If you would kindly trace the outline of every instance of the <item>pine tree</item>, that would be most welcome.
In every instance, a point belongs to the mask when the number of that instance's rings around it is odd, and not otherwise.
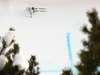
[[[74,75],[71,70],[72,69],[68,69],[68,71],[66,68],[62,70],[62,74],[60,75]]]
[[[35,56],[31,56],[30,60],[29,61],[29,67],[27,73],[26,71],[26,75],[39,75],[40,71],[39,73],[39,66],[36,66],[40,63],[36,62],[36,57]],[[33,63],[34,63],[34,64],[33,65]]]
[[[80,54],[78,54],[81,61],[81,62],[76,65],[76,67],[79,71],[78,75],[100,75],[99,71],[97,69],[100,65],[100,21],[98,15],[98,11],[97,13],[96,9],[93,8],[92,11],[87,11],[87,16],[91,25],[91,28],[87,28],[87,26],[85,25],[83,26],[82,31],[84,33],[87,35],[88,35],[88,40],[85,39],[82,41],[84,48],[82,49]]]
[[[12,40],[9,45],[9,46],[13,45],[13,48],[11,48],[7,51],[5,50],[9,47],[7,46],[6,45],[6,41],[4,40],[4,36],[2,39],[2,47],[0,49],[1,49],[0,52],[0,56],[2,56],[6,57],[7,60],[5,65],[3,69],[1,70],[0,71],[0,75],[39,75],[40,71],[39,73],[39,65],[38,67],[39,63],[37,62],[36,61],[36,56],[31,55],[31,57],[29,61],[28,60],[29,64],[29,67],[27,71],[26,72],[23,68],[23,70],[19,70],[17,65],[15,66],[13,66],[13,63],[15,59],[13,58],[17,55],[15,54],[18,54],[20,50],[19,44],[15,43],[14,39],[12,39]],[[10,30],[14,30],[14,28],[10,28],[9,30],[12,31]],[[37,67],[37,70],[35,70],[34,69],[34,67]],[[33,69],[34,71],[33,73]]]

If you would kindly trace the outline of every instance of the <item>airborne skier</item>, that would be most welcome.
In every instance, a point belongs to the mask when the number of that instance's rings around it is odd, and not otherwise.
[[[26,7],[26,10],[29,11],[30,15],[30,18],[32,18],[32,13],[37,12],[47,12],[46,9],[47,8],[38,8],[30,7]]]
[[[30,17],[31,19],[32,17],[32,12],[33,12],[31,7],[29,7]]]

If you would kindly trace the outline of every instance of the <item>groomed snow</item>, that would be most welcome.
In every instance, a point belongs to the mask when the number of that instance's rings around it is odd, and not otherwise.
[[[14,9],[16,6],[21,7],[23,6],[24,7],[28,6],[27,5],[27,3],[21,2],[17,0],[0,0],[0,8],[3,9],[9,8],[10,9]]]

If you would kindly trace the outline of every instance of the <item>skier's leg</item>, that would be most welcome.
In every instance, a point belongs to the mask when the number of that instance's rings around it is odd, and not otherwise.
[[[32,12],[30,12],[30,18],[32,18]]]

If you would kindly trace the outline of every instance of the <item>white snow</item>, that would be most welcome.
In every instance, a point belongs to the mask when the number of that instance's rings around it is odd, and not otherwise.
[[[33,68],[36,72],[38,69],[37,67],[33,67]]]
[[[0,71],[3,70],[6,63],[6,60],[4,55],[0,55]]]
[[[84,38],[83,33],[80,33],[79,29],[84,23],[88,25],[89,25],[88,20],[86,15],[86,11],[94,7],[95,8],[96,8],[99,13],[100,11],[100,1],[98,0],[60,0],[37,0],[14,0],[11,5],[14,5],[15,3],[15,6],[13,10],[7,9],[0,9],[0,26],[1,24],[0,31],[0,36],[4,34],[6,29],[7,31],[10,26],[15,27],[16,33],[14,34],[16,34],[15,38],[21,47],[20,49],[25,55],[27,59],[29,59],[31,54],[36,56],[39,63],[40,71],[41,71],[40,75],[49,75],[46,73],[42,73],[45,71],[49,73],[50,72],[60,71],[61,72],[64,67],[70,67],[69,55],[67,46],[66,37],[66,33],[68,33],[68,31],[71,35],[70,37],[72,54],[73,56],[73,63],[78,63],[76,62],[80,59],[77,56],[77,52],[79,52],[82,47],[81,43],[81,39]],[[47,12],[38,12],[34,13],[32,18],[29,18],[29,12],[27,11],[23,11],[25,10],[24,3],[26,2],[28,6],[41,7],[45,7],[47,10]],[[56,75],[58,75],[62,73],[57,74],[53,74]],[[53,75],[51,72],[50,75]],[[21,5],[22,4],[22,7]],[[99,14],[100,16],[100,13]]]
[[[6,43],[7,48],[8,47],[13,39],[14,37],[14,32],[16,31],[9,31],[5,34],[4,38],[3,38]]]
[[[26,72],[29,66],[29,64],[24,55],[22,52],[18,52],[20,53],[16,54],[14,59],[13,66],[18,66],[19,71],[20,70],[23,70],[23,68]]]
[[[22,6],[26,7],[28,5],[26,3],[17,1],[18,0],[0,0],[0,8],[4,9],[9,8],[9,9],[13,9],[17,6],[16,5],[19,7],[23,7]]]

